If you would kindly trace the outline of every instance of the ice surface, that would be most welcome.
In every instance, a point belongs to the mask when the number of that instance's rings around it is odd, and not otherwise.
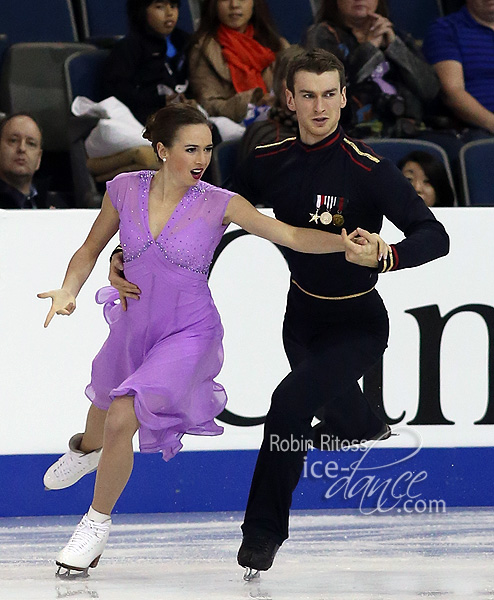
[[[291,523],[291,537],[279,551],[272,569],[250,583],[242,581],[243,571],[236,563],[236,554],[240,541],[241,513],[115,515],[109,543],[97,568],[91,569],[89,578],[77,581],[55,579],[54,557],[70,536],[80,517],[53,517],[0,519],[0,600],[55,600],[63,598],[114,600],[201,600],[205,599],[326,600],[402,600],[432,598],[494,600],[494,509],[484,509],[451,509],[439,514],[383,514],[363,515],[355,511],[324,511],[294,512]]]

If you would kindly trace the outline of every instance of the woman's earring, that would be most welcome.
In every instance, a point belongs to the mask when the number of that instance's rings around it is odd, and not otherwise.
[[[167,157],[163,157],[162,159],[163,163],[165,163],[167,159],[165,158]]]

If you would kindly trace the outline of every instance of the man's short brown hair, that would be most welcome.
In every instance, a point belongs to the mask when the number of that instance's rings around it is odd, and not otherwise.
[[[289,64],[287,72],[287,88],[295,95],[294,82],[295,74],[300,71],[310,72],[319,75],[326,72],[337,71],[339,75],[340,85],[340,92],[346,85],[346,78],[343,64],[335,55],[323,49],[313,49],[305,52],[301,55],[294,58]]]

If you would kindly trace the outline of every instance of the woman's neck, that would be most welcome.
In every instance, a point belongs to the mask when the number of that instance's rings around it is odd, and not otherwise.
[[[369,17],[364,17],[362,18],[350,19],[346,19],[343,24],[346,27],[351,30],[354,36],[360,41],[359,38],[363,37],[367,34],[370,24]]]
[[[167,176],[162,167],[154,175],[152,183],[152,191],[159,193],[162,197],[161,200],[164,202],[169,202],[174,203],[182,198],[191,186],[189,186],[174,180],[170,175]]]

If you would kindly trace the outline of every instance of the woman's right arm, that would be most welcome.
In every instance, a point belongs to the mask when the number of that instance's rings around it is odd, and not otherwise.
[[[107,193],[105,193],[101,210],[92,227],[83,245],[73,256],[69,263],[63,283],[60,289],[38,294],[38,298],[52,298],[52,305],[43,326],[47,327],[55,314],[70,315],[76,309],[75,299],[93,269],[99,255],[109,241],[118,230],[119,222],[119,214],[113,206]]]

